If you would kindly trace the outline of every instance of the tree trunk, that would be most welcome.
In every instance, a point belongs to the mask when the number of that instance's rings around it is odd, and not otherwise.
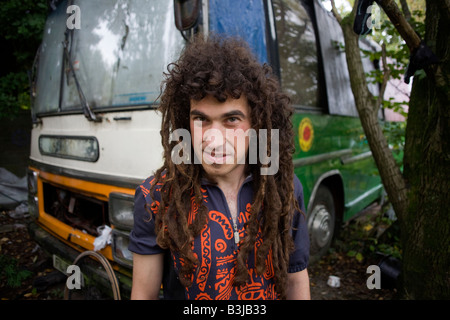
[[[415,77],[411,94],[406,134],[406,139],[404,163],[404,174],[410,189],[408,194],[409,202],[407,213],[401,221],[401,231],[403,254],[402,287],[401,294],[402,298],[411,299],[450,299],[450,213],[449,209],[450,171],[450,111],[448,102],[450,66],[450,28],[449,17],[450,9],[445,5],[444,0],[428,0],[426,11],[426,43],[439,58],[441,62],[439,66],[445,82],[444,87],[436,88],[436,82],[429,76],[422,79]]]
[[[397,216],[404,216],[407,206],[407,197],[406,188],[403,177],[388,146],[387,140],[383,133],[377,114],[378,106],[376,106],[376,100],[368,89],[362,62],[358,41],[358,36],[353,31],[354,12],[341,20],[341,25],[344,35],[346,56],[350,77],[350,81],[356,105],[364,132],[366,136],[381,177],[383,184]]]
[[[406,137],[404,168],[405,180],[396,165],[383,134],[377,118],[375,101],[368,90],[362,65],[357,36],[352,29],[356,5],[351,14],[343,19],[333,10],[343,29],[347,62],[349,70],[351,85],[360,119],[379,171],[384,186],[400,222],[403,256],[402,282],[400,289],[401,298],[410,299],[450,299],[450,198],[448,194],[450,185],[450,108],[449,104],[450,88],[450,4],[450,0],[427,0],[426,19],[426,43],[440,59],[440,64],[425,68],[426,78],[415,77],[410,100]],[[410,48],[413,53],[419,44],[417,34],[410,32],[410,27],[392,0],[379,0],[380,4],[392,20]]]

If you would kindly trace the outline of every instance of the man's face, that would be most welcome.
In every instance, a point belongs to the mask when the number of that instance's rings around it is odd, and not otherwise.
[[[243,172],[248,146],[249,139],[246,131],[251,128],[250,115],[250,110],[247,100],[243,95],[238,99],[228,98],[225,102],[221,103],[212,96],[208,95],[203,99],[199,101],[191,100],[190,111],[190,129],[194,151],[197,159],[201,159],[202,165],[207,174],[211,177]]]

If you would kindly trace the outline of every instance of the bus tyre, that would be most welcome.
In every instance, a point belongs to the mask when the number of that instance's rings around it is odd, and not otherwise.
[[[318,189],[312,205],[312,209],[308,217],[308,227],[310,238],[310,256],[311,262],[317,261],[326,253],[330,246],[333,238],[336,223],[334,199],[332,194],[328,187],[321,185]]]

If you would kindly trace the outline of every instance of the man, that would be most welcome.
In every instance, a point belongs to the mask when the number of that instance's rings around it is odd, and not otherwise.
[[[129,249],[133,252],[133,276],[132,299],[157,299],[162,281],[165,298],[209,299],[310,299],[307,267],[309,256],[309,241],[305,222],[302,186],[293,173],[292,154],[294,149],[289,98],[282,92],[268,65],[260,65],[245,43],[235,39],[215,36],[205,40],[199,37],[186,47],[179,60],[168,67],[159,109],[162,114],[162,138],[164,165],[136,189],[134,227],[130,235]]]

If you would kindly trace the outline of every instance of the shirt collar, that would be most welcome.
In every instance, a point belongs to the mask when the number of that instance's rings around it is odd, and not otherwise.
[[[204,186],[210,185],[212,186],[216,186],[217,184],[215,182],[211,181],[205,177],[202,177],[200,181],[201,185]],[[244,179],[243,185],[247,183],[252,181],[253,179],[253,177],[251,173]]]

